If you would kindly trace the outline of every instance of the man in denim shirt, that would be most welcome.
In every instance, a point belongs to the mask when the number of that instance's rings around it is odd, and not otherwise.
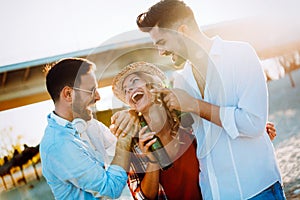
[[[110,166],[106,170],[104,163],[105,152],[96,151],[87,141],[81,139],[81,134],[87,126],[86,121],[92,120],[92,112],[90,108],[101,98],[96,89],[98,88],[96,77],[94,72],[95,64],[85,59],[73,58],[68,58],[60,61],[51,67],[47,74],[46,81],[47,89],[55,105],[55,110],[48,115],[48,125],[40,145],[40,150],[42,165],[42,171],[56,199],[96,199],[104,197],[113,198],[119,197],[127,181],[127,172],[129,164],[129,152],[131,141],[131,134],[125,137],[120,138],[117,143],[114,158]]]

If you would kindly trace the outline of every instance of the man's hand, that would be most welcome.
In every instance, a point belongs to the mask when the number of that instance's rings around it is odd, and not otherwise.
[[[131,148],[132,139],[136,134],[138,130],[138,126],[137,126],[134,128],[129,129],[129,132],[123,137],[119,137],[117,141],[115,154],[114,158],[111,163],[113,165],[118,165],[127,171],[129,168]]]
[[[116,148],[120,149],[121,150],[128,151],[128,152],[130,151],[132,138],[135,136],[138,131],[138,127],[137,126],[133,128],[129,130],[129,131],[125,136],[121,137],[119,137],[117,141]]]
[[[188,112],[193,113],[221,127],[222,127],[222,123],[220,119],[220,107],[204,101],[202,100],[197,99],[189,95],[188,93],[181,89],[171,89],[163,88],[161,89],[152,89],[151,92],[155,93],[159,93],[163,94],[163,101],[165,102],[167,106],[170,111],[175,110],[177,110],[183,112]]]
[[[163,94],[163,100],[166,104],[170,111],[175,110],[181,111],[184,112],[196,112],[198,111],[198,107],[197,100],[188,94],[188,93],[181,89],[174,89],[161,88],[157,89],[152,89],[151,92],[154,93],[159,93]]]
[[[112,133],[117,137],[121,135],[124,136],[128,134],[133,127],[133,129],[137,127],[138,127],[138,117],[135,111],[133,110],[123,110],[115,113],[111,118],[111,123],[110,127],[109,127]]]

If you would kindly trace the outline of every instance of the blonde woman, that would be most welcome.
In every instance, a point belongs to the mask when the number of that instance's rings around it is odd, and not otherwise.
[[[132,194],[135,199],[202,199],[199,183],[199,164],[196,155],[196,142],[190,130],[182,127],[175,111],[170,112],[165,105],[161,96],[152,94],[150,90],[154,88],[160,88],[164,86],[163,82],[166,78],[163,72],[152,64],[144,62],[137,62],[127,66],[114,78],[112,86],[114,94],[122,101],[129,105],[133,110],[141,115],[153,132],[145,132],[147,128],[142,128],[139,132],[139,138],[132,147],[131,166],[130,170],[128,183]],[[149,147],[157,140],[152,138],[155,133],[160,139],[172,161],[173,166],[166,170],[161,170],[155,158],[149,151]]]

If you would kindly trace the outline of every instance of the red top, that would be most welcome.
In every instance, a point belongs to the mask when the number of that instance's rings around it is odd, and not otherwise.
[[[199,173],[200,173],[198,160],[196,156],[196,142],[194,138],[191,134],[187,133],[181,129],[179,129],[180,139],[181,142],[185,142],[181,146],[179,151],[177,155],[179,158],[173,162],[173,166],[165,171],[161,171],[160,176],[160,182],[163,187],[168,199],[172,200],[175,199],[188,199],[186,200],[195,199],[199,200],[202,199],[199,183]]]

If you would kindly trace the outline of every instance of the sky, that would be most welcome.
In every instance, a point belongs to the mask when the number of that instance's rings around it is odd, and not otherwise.
[[[55,0],[28,0],[24,1],[20,0],[0,0],[0,67],[7,65],[61,54],[99,46],[111,38],[122,33],[137,29],[135,22],[136,16],[142,12],[146,11],[149,7],[159,1],[155,0]],[[201,26],[252,16],[280,13],[287,14],[299,8],[297,0],[267,0],[263,1],[259,0],[188,0],[184,1],[193,9],[197,20]],[[51,101],[47,101],[39,103],[5,111],[0,112],[0,131],[12,127],[13,135],[24,134],[24,142],[31,146],[38,144],[43,134],[44,129],[46,125],[46,115],[53,110],[53,105]],[[102,99],[100,103],[109,107],[109,100]],[[107,93],[110,88],[106,88],[103,92]]]
[[[142,12],[146,11],[151,5],[157,2],[157,0],[73,0],[28,0],[24,1],[18,0],[0,0],[0,25],[1,29],[0,42],[0,66],[41,58],[89,48],[98,46],[110,38],[119,34],[137,29],[135,22],[136,16]],[[197,19],[200,25],[210,24],[233,19],[261,14],[276,7],[274,2],[280,3],[280,0],[220,0],[188,0],[184,1],[194,10]],[[285,4],[296,0],[285,0]]]

